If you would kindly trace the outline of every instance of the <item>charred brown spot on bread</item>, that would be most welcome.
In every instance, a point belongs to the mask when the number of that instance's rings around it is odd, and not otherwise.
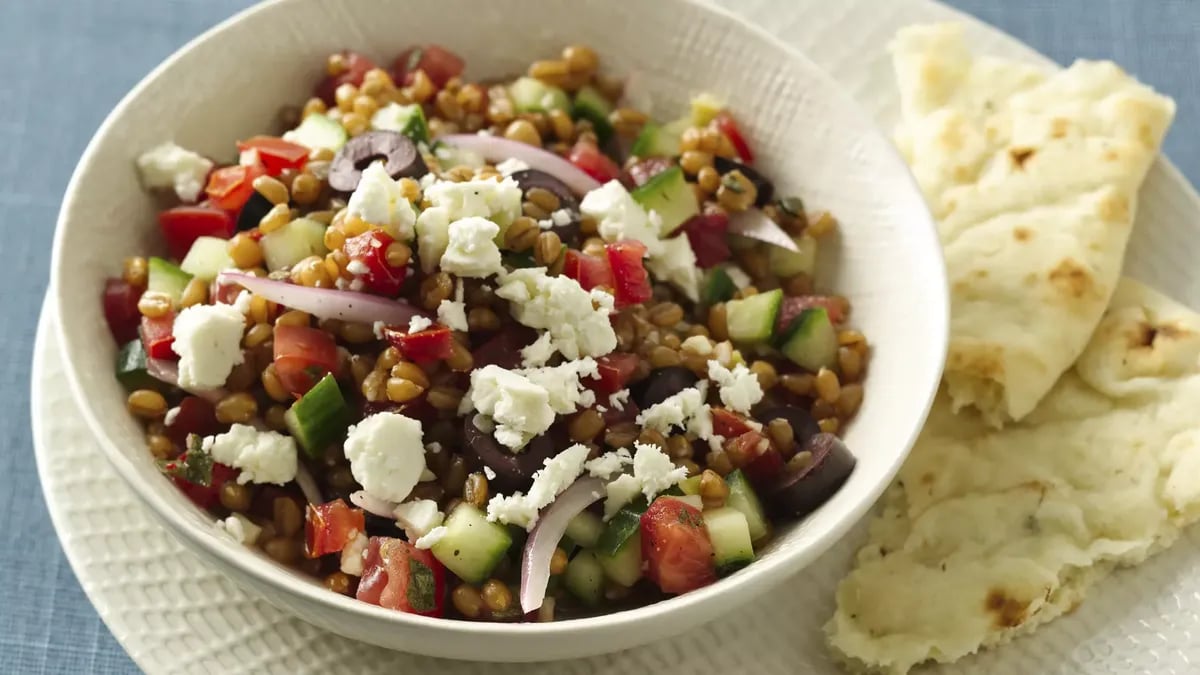
[[[1095,281],[1089,270],[1072,258],[1064,258],[1049,274],[1049,280],[1063,294],[1073,298],[1080,299],[1094,291]]]
[[[1115,150],[1110,148],[1105,151],[1103,155],[1104,160],[1111,162],[1119,161],[1120,157],[1120,153]]]
[[[1154,134],[1149,124],[1144,123],[1139,126],[1139,139],[1143,145],[1149,148],[1154,148],[1158,145]]]
[[[1065,118],[1055,118],[1051,120],[1050,136],[1054,138],[1062,138],[1066,136],[1070,128],[1070,121]]]
[[[998,628],[1012,628],[1021,625],[1027,617],[1028,603],[1007,594],[1006,590],[999,588],[989,590],[985,602],[985,610],[993,614],[993,624]]]
[[[936,476],[931,472],[924,472],[920,477],[920,482],[925,485],[931,485],[934,483]]]
[[[968,349],[952,345],[949,351],[947,362],[948,367],[956,371],[969,374],[985,379],[999,380],[1004,375],[1003,354],[1003,347],[998,345],[976,345]]]
[[[1035,150],[1031,148],[1010,148],[1009,153],[1010,157],[1017,168],[1023,170],[1026,162],[1035,154]]]
[[[972,272],[973,276],[979,279],[984,279],[989,277],[989,270],[980,268]]]
[[[1022,226],[1014,227],[1013,234],[1015,241],[1024,242],[1028,241],[1033,237],[1033,232],[1028,228]]]

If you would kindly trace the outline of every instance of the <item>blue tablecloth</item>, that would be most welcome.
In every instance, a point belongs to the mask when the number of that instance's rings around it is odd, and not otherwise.
[[[38,313],[47,280],[52,232],[61,196],[77,158],[108,110],[152,67],[193,36],[251,3],[247,0],[0,0],[0,111],[0,230],[4,262],[0,267],[0,313],[7,328],[0,335],[0,496],[0,673],[123,673],[137,670],[96,615],[69,568],[55,536],[38,487],[28,416],[29,366]],[[1180,114],[1166,144],[1167,152],[1194,182],[1200,175],[1200,0],[951,0],[953,4],[1021,38],[1064,64],[1077,57],[1113,58],[1142,79],[1178,100]]]

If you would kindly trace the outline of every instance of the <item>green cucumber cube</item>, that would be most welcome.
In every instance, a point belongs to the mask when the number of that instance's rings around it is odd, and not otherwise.
[[[310,256],[323,256],[329,252],[324,243],[325,225],[307,218],[297,218],[278,229],[262,236],[260,245],[268,270],[274,271],[290,267]]]
[[[327,447],[343,439],[348,428],[351,417],[350,410],[333,375],[327,373],[317,384],[292,405],[285,415],[285,422],[288,430],[308,456],[318,458]]]
[[[631,192],[631,196],[647,211],[655,211],[662,220],[660,234],[665,236],[670,234],[686,221],[699,213],[700,209],[693,188],[687,181],[681,168],[676,165],[657,174],[641,186]]]
[[[461,502],[450,514],[444,523],[445,533],[431,548],[432,554],[453,573],[467,583],[480,584],[487,580],[496,566],[510,549],[513,539],[505,525],[489,521],[483,512],[469,503]]]
[[[825,308],[811,308],[803,311],[794,319],[784,333],[780,342],[780,351],[796,364],[814,373],[822,368],[834,369],[837,365],[838,344],[836,331]]]
[[[192,280],[192,275],[167,260],[157,257],[151,257],[148,261],[148,273],[147,290],[166,294],[173,303],[178,303],[186,286]]]
[[[593,552],[585,550],[578,553],[567,565],[564,582],[568,590],[586,605],[591,606],[598,605],[603,598],[605,575],[604,569]]]
[[[766,342],[772,335],[783,296],[781,289],[775,289],[739,300],[731,300],[726,303],[727,327],[730,338],[735,341],[749,344]]]
[[[228,240],[216,237],[202,236],[195,240],[181,264],[181,269],[197,278],[210,283],[221,271],[236,267],[228,252]]]
[[[747,565],[754,560],[754,553],[747,519],[743,513],[731,507],[722,507],[705,511],[702,515],[713,547],[713,555],[718,573],[723,575],[731,573]]]
[[[568,111],[570,107],[570,100],[567,94],[561,88],[546,84],[540,80],[530,77],[520,77],[509,86],[509,94],[517,113],[530,112],[548,112],[552,110]]]
[[[791,277],[801,273],[812,276],[815,270],[817,249],[817,240],[810,235],[804,234],[792,238],[798,248],[795,252],[778,246],[768,246],[768,265],[771,272],[780,277]]]

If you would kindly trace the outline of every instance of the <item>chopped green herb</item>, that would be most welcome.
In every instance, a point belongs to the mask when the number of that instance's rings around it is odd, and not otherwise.
[[[779,200],[778,204],[780,209],[790,216],[799,218],[805,215],[805,205],[801,198],[797,197],[787,197]]]
[[[437,608],[435,596],[436,585],[433,572],[428,565],[410,556],[409,561],[409,583],[407,589],[407,598],[410,608],[419,612],[433,611]]]
[[[177,460],[163,460],[159,462],[160,470],[168,476],[180,479],[191,484],[206,487],[211,486],[213,460],[210,453],[203,449],[202,440],[198,435],[193,434],[188,436],[186,444],[189,450]]]

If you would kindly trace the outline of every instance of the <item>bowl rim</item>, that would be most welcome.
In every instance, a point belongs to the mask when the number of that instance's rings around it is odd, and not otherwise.
[[[851,503],[842,517],[829,523],[823,531],[814,532],[805,546],[750,565],[747,570],[700,589],[635,608],[567,621],[506,623],[463,621],[422,616],[388,609],[329,591],[294,572],[282,571],[278,565],[252,553],[247,547],[214,545],[215,538],[186,517],[182,510],[164,502],[141,479],[132,461],[124,455],[89,403],[84,378],[73,357],[63,358],[69,387],[108,462],[153,514],[190,547],[221,563],[261,586],[342,612],[395,626],[437,631],[461,638],[484,636],[528,640],[560,637],[596,629],[615,631],[658,621],[691,606],[711,604],[719,597],[736,593],[747,600],[792,576],[827,551],[866,515],[901,468],[927,418],[939,387],[949,340],[949,291],[942,250],[934,221],[922,197],[919,210],[908,217],[923,225],[910,235],[924,239],[919,246],[930,264],[931,284],[942,290],[933,298],[923,297],[929,315],[933,355],[940,355],[939,366],[928,375],[919,416],[909,421],[903,452],[897,454],[875,484],[867,486],[860,499]],[[250,17],[282,5],[306,0],[266,0],[240,11],[199,34],[173,52],[135,84],[112,109],[90,139],[69,180],[58,215],[51,260],[51,288],[58,308],[69,306],[62,296],[66,223],[101,142],[119,122],[127,108],[168,68],[185,54]],[[902,179],[918,197],[922,193],[901,155],[857,101],[806,55],[728,9],[700,0],[677,0],[736,24],[789,57],[807,76],[822,80],[833,94],[845,99],[846,109],[859,118],[858,123],[884,142],[884,150],[905,170]],[[68,345],[66,321],[57,321],[55,328],[60,343]]]

